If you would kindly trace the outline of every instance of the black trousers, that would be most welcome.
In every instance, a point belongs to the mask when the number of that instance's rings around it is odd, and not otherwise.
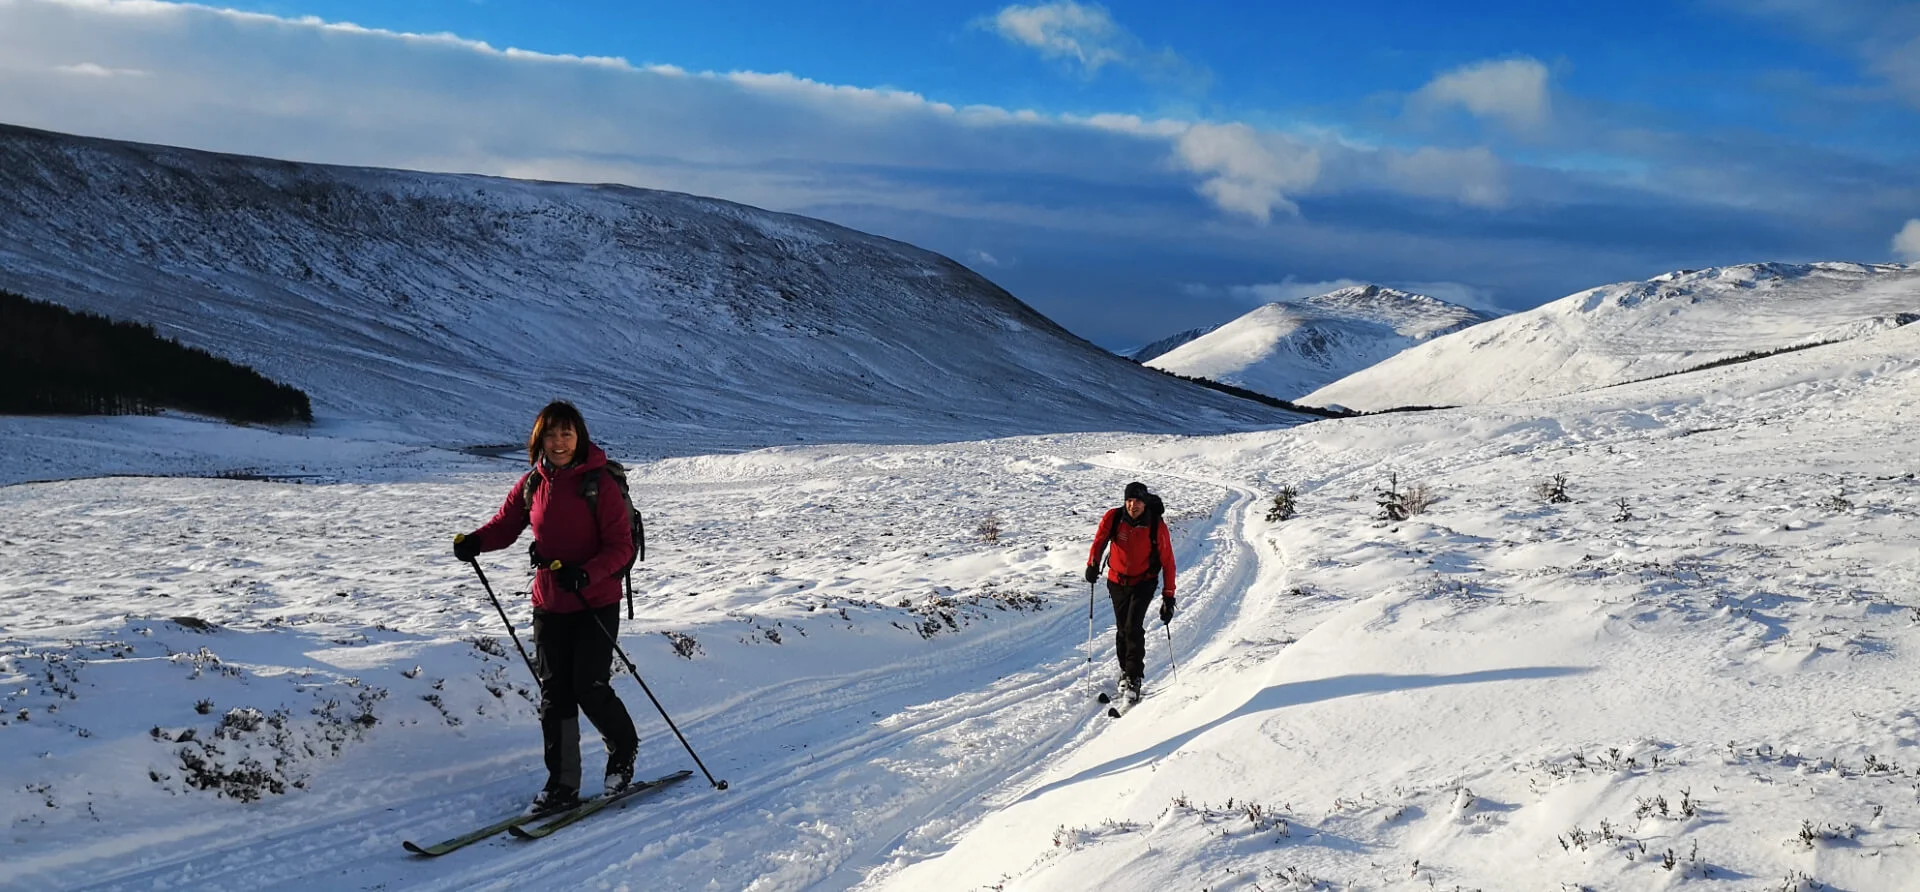
[[[609,752],[637,748],[638,736],[628,711],[610,685],[613,645],[607,633],[618,634],[619,609],[617,604],[588,611],[569,613],[555,613],[536,609],[533,614],[533,635],[536,647],[535,667],[543,691],[539,707],[549,788],[561,786],[577,792],[581,782],[578,713],[583,712],[604,738]],[[596,618],[606,627],[606,634],[594,624]]]
[[[1122,673],[1127,678],[1138,680],[1144,676],[1144,622],[1158,586],[1158,577],[1151,577],[1141,583],[1128,585],[1108,580],[1107,585],[1115,616],[1117,656]]]

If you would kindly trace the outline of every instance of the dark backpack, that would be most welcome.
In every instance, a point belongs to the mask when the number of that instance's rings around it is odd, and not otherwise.
[[[645,559],[645,536],[643,516],[632,500],[626,468],[616,460],[607,459],[603,468],[605,475],[613,480],[628,512],[634,549],[632,558],[616,572],[624,574],[628,619],[633,619],[632,570],[634,564]],[[591,474],[581,478],[580,493],[596,516],[602,474]],[[536,471],[528,471],[521,484],[523,501],[530,512],[534,497],[544,477]],[[529,544],[529,552],[537,566],[544,563],[537,553],[537,542]]]
[[[1158,529],[1164,513],[1164,503],[1158,494],[1149,493],[1142,499],[1146,507],[1144,513],[1148,520],[1147,528],[1150,538],[1150,553],[1146,577],[1151,578],[1157,576],[1162,568],[1158,542]],[[1124,506],[1113,510],[1119,512],[1100,545],[1101,552],[1105,553],[1117,532],[1118,524],[1127,522]]]

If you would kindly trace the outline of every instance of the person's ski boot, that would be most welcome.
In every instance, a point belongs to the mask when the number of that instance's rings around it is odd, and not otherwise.
[[[632,781],[637,747],[637,745],[611,750],[608,755],[604,783],[605,793],[610,795],[626,788]]]
[[[571,788],[560,786],[549,786],[544,788],[534,797],[527,810],[528,814],[540,815],[561,811],[579,804],[580,800],[577,791]]]

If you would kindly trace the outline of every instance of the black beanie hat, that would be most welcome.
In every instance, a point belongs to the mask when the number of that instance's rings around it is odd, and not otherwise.
[[[1144,499],[1150,494],[1147,487],[1144,483],[1137,481],[1128,483],[1124,490],[1124,499]]]

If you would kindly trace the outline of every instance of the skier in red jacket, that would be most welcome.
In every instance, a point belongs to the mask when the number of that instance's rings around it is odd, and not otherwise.
[[[534,532],[537,570],[531,592],[536,673],[542,690],[539,710],[548,780],[532,804],[533,811],[555,811],[577,802],[581,778],[578,713],[583,712],[606,741],[606,788],[609,793],[630,784],[639,739],[633,721],[610,683],[613,643],[619,623],[620,571],[635,552],[628,511],[610,478],[599,481],[607,497],[588,500],[582,486],[591,474],[607,478],[605,453],[591,442],[583,416],[569,401],[554,401],[539,412],[526,445],[531,469],[518,481],[493,519],[471,533],[454,537],[454,553],[461,561],[510,546],[529,525]]]
[[[1164,580],[1160,613],[1163,624],[1171,621],[1175,603],[1175,564],[1169,534],[1162,517],[1164,503],[1137,480],[1124,487],[1124,506],[1105,512],[1089,554],[1085,575],[1090,585],[1097,580],[1102,550],[1108,553],[1107,585],[1116,620],[1117,656],[1129,702],[1137,702],[1141,695],[1141,681],[1144,671],[1144,621],[1157,586]]]

